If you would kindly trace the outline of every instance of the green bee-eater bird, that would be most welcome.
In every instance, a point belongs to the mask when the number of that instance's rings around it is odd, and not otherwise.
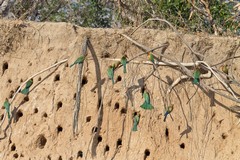
[[[7,98],[6,99],[4,103],[4,106],[7,112],[8,116],[8,120],[10,121],[10,116],[11,118],[10,111],[10,104]]]
[[[201,74],[199,70],[200,69],[196,69],[193,74],[194,79],[193,80],[193,84],[199,84],[200,80],[200,74]]]
[[[154,57],[152,53],[150,52],[148,52],[148,60],[152,62],[153,64],[154,62]]]
[[[74,63],[69,66],[71,67],[75,65],[75,64],[79,64],[84,62],[85,58],[85,56],[81,55]]]
[[[33,79],[29,79],[31,80],[27,81],[25,88],[22,90],[21,91],[22,94],[27,95],[29,93],[29,89],[33,83]]]
[[[224,66],[221,66],[222,71],[226,74],[228,75],[229,70],[227,65],[222,65]]]
[[[128,72],[126,71],[127,57],[125,54],[121,59],[121,63],[123,66],[123,73],[124,73]]]
[[[137,131],[137,127],[139,123],[140,117],[137,113],[133,118],[133,126],[132,131]]]
[[[114,66],[110,65],[107,70],[108,77],[112,80],[112,84],[114,84]]]
[[[149,93],[145,90],[143,94],[143,97],[145,101],[144,102],[140,107],[147,110],[150,110],[154,108],[151,104],[150,102],[150,98]]]
[[[173,109],[173,105],[169,105],[171,106],[168,106],[164,115],[164,123],[166,120],[167,116],[171,113]]]

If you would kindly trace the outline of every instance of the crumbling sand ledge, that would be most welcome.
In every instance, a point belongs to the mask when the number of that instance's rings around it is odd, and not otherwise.
[[[199,89],[189,104],[185,104],[197,89],[191,82],[182,83],[176,87],[170,98],[175,105],[172,115],[173,121],[169,116],[167,122],[163,123],[163,101],[159,92],[158,79],[151,77],[146,85],[151,92],[151,96],[155,109],[151,111],[144,111],[139,106],[143,101],[140,91],[136,90],[133,101],[126,106],[124,82],[124,76],[121,69],[116,71],[115,78],[121,75],[121,80],[113,86],[106,81],[102,86],[104,92],[104,115],[95,157],[92,156],[92,146],[88,148],[91,138],[92,128],[95,124],[97,119],[97,92],[93,88],[96,82],[94,63],[90,55],[84,66],[86,82],[82,91],[82,100],[79,123],[80,134],[74,138],[72,134],[72,126],[73,108],[75,103],[74,96],[76,91],[77,75],[77,67],[69,68],[66,63],[34,78],[33,90],[30,92],[28,101],[19,106],[24,97],[20,93],[12,105],[18,109],[16,115],[16,122],[12,123],[12,131],[11,142],[8,141],[8,137],[0,140],[0,159],[49,159],[53,160],[66,159],[127,159],[131,160],[148,159],[209,159],[232,159],[239,159],[240,151],[239,145],[240,131],[238,120],[235,115],[222,107],[229,107],[236,104],[216,95],[215,106],[210,106],[211,102],[208,96]],[[75,28],[72,24],[60,23],[40,23],[12,21],[0,21],[0,33],[1,37],[0,44],[0,65],[7,63],[9,68],[4,71],[0,68],[0,103],[3,103],[6,97],[10,97],[20,84],[33,74],[50,66],[56,62],[68,58],[68,65],[77,58],[81,49],[81,44],[84,36],[88,35],[99,58],[103,78],[107,78],[106,72],[108,64],[113,62],[100,58],[108,55],[112,58],[120,58],[124,53],[132,57],[141,51],[123,38],[118,33],[128,33],[131,29],[120,30],[114,29],[101,29]],[[233,53],[233,48],[240,43],[240,38],[220,37],[211,37],[204,35],[183,35],[184,39],[197,51],[201,51],[208,46],[213,46],[205,52],[206,60],[209,64],[215,64]],[[192,62],[191,54],[184,44],[176,37],[175,33],[167,31],[140,29],[132,37],[139,42],[150,47],[154,47],[169,40],[170,46],[165,53],[185,62]],[[133,64],[129,64],[126,78],[126,86],[137,84],[138,79],[145,75],[151,70],[151,66]],[[166,67],[160,67],[161,76],[165,81],[174,80],[179,77],[180,73]],[[133,108],[141,114],[138,132],[131,132]],[[240,80],[240,59],[227,62],[232,64],[233,68],[231,72],[239,82]],[[209,84],[217,81],[213,79],[205,80]],[[2,107],[0,114],[0,119],[5,111]],[[240,56],[240,48],[234,53]],[[1,131],[0,138],[4,137],[3,131]],[[2,129],[6,127],[6,121]],[[140,60],[147,58],[143,56]],[[239,90],[234,90],[239,94]]]

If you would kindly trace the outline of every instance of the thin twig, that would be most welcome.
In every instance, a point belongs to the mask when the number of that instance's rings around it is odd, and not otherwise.
[[[181,35],[172,24],[168,21],[164,19],[155,18],[151,18],[147,20],[137,27],[130,35],[131,35],[138,29],[145,24],[150,21],[158,21],[167,23],[173,30],[176,34],[182,41],[191,51],[192,53],[199,56],[204,57],[204,55],[203,55],[199,53],[198,53],[192,49],[188,43],[183,39]]]
[[[208,69],[209,69],[218,80],[219,81],[224,85],[224,88],[225,86],[227,90],[232,94],[234,98],[238,100],[238,98],[234,93],[231,88],[227,85],[219,75],[219,74],[216,73],[206,62],[202,61],[196,61],[196,63],[200,63],[201,65],[201,63],[205,65],[207,68]]]
[[[231,57],[224,60],[220,62],[213,65],[210,66],[213,67],[221,64],[229,60],[240,58],[240,56],[233,56],[235,57]]]
[[[169,56],[167,55],[165,55],[161,53],[156,53],[159,55],[177,64],[179,65],[177,66],[180,66],[185,73],[186,74],[190,77],[193,77],[191,72],[189,71],[191,70],[189,70],[179,62],[180,61],[175,60]],[[121,34],[125,37],[135,45],[141,48],[146,51],[151,49],[149,49],[149,48],[141,44],[140,44],[128,36],[123,34]]]

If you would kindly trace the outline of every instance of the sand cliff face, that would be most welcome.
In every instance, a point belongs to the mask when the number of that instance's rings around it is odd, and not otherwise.
[[[120,58],[126,53],[130,59],[143,51],[122,37],[120,33],[130,34],[132,29],[119,30],[115,29],[91,29],[75,27],[71,24],[61,23],[39,23],[11,21],[0,21],[0,54],[0,104],[4,103],[5,98],[11,99],[18,87],[29,77],[61,60],[68,59],[68,61],[33,78],[34,82],[28,97],[19,93],[11,105],[13,117],[11,127],[6,130],[6,137],[3,130],[7,127],[7,119],[2,125],[0,135],[0,159],[49,159],[53,160],[68,159],[127,159],[131,160],[148,159],[224,159],[240,159],[240,148],[239,144],[240,132],[239,120],[234,113],[225,109],[237,104],[234,102],[215,94],[214,100],[208,91],[205,92],[189,81],[184,82],[176,86],[169,96],[163,94],[171,83],[183,74],[179,72],[168,67],[160,66],[157,72],[147,80],[146,86],[150,93],[154,110],[144,110],[139,106],[144,102],[139,88],[133,89],[132,98],[128,100],[126,94],[127,89],[138,85],[138,80],[152,71],[152,65],[130,63],[127,67],[127,75],[122,74],[122,68],[116,70],[115,77],[116,84],[112,85],[108,80],[106,71],[109,64],[115,63],[104,58]],[[103,100],[103,118],[99,134],[93,137],[94,127],[97,122],[98,109],[97,90],[94,86],[96,85],[96,76],[94,62],[89,51],[84,64],[83,85],[81,93],[81,105],[79,117],[78,135],[73,137],[72,126],[78,76],[78,67],[67,67],[80,55],[83,39],[85,35],[89,36],[99,60],[102,79],[106,81],[102,84]],[[240,38],[211,37],[204,35],[182,35],[194,50],[204,54],[206,62],[212,65],[234,55],[239,57],[240,51],[239,46]],[[170,45],[164,53],[182,62],[193,62],[192,55],[189,50],[173,32],[156,30],[141,29],[131,36],[140,43],[152,48],[168,41]],[[240,63],[239,59],[224,62],[231,65],[230,73],[240,82]],[[174,105],[174,110],[164,123],[163,121],[164,105],[165,100]],[[140,119],[137,132],[132,132],[133,116],[136,111],[140,114]],[[212,78],[202,80],[207,84],[211,84],[215,88],[222,89],[222,87],[213,76]],[[5,110],[3,106],[0,110],[0,118],[2,121]],[[146,60],[146,56],[141,56],[136,61]],[[239,88],[233,87],[236,93],[240,94]]]

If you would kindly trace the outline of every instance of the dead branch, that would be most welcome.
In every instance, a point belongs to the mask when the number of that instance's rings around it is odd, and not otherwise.
[[[189,77],[185,75],[182,75],[182,76],[176,79],[171,85],[168,89],[167,92],[167,94],[169,94],[173,88],[183,80],[189,79]],[[211,77],[212,75],[210,71],[207,71],[209,72],[205,74],[201,74],[200,77],[202,79],[212,78]]]
[[[190,77],[193,77],[191,71],[189,70],[178,61],[174,59],[167,55],[165,55],[161,53],[156,53],[159,55],[177,64],[178,64],[178,66],[182,68],[182,69],[185,73],[187,75]],[[146,51],[147,50],[151,50],[151,49],[141,44],[140,44],[128,36],[124,34],[121,34],[125,37],[135,45],[141,48]],[[154,55],[155,57],[157,56],[155,55]]]
[[[183,39],[181,35],[172,24],[168,21],[164,19],[155,18],[151,18],[147,20],[137,27],[130,35],[131,35],[138,29],[145,24],[150,21],[158,21],[167,23],[173,30],[176,34],[182,41],[189,49],[192,53],[199,56],[203,57],[205,56],[193,50],[187,42]]]
[[[101,74],[99,62],[97,58],[96,52],[95,51],[89,39],[88,38],[87,44],[90,51],[92,55],[95,65],[96,76],[97,80],[98,96],[98,102],[97,106],[98,112],[97,122],[94,128],[96,129],[96,133],[95,131],[92,137],[92,155],[94,156],[96,155],[97,141],[98,141],[97,139],[99,135],[101,126],[102,125],[103,111],[103,100],[102,96],[101,81]]]
[[[230,87],[226,84],[219,74],[214,71],[206,62],[202,61],[197,61],[195,62],[199,64],[203,64],[206,66],[203,66],[210,70],[217,79],[220,83],[221,81],[221,83],[233,96],[237,101],[238,99],[238,98],[234,93]]]
[[[177,67],[178,65],[177,63],[173,62],[167,62],[161,61],[163,62],[155,62],[156,65],[163,66],[168,66]],[[129,62],[136,64],[144,64],[153,65],[153,63],[149,61],[136,61],[132,60],[130,61],[129,59],[128,63],[131,63]],[[191,62],[189,63],[181,63],[183,66],[188,67],[194,67],[195,65],[195,63]],[[117,62],[121,60],[122,59],[114,58],[115,59],[111,58],[106,58],[103,60],[112,61],[117,61]],[[141,55],[143,55],[142,53]],[[145,52],[144,53],[145,55]]]
[[[101,74],[100,67],[96,53],[89,39],[88,38],[87,44],[91,54],[92,54],[93,59],[95,64],[96,75],[97,81],[98,97],[98,109],[100,109],[102,102],[101,103],[102,99],[102,95],[101,82]]]
[[[218,92],[218,90],[216,93],[222,96],[239,103],[240,100],[238,98],[231,89],[223,80],[219,75],[219,74],[214,71],[206,62],[202,61],[197,61],[195,62],[196,66],[199,66],[211,71],[213,74],[217,79],[227,90],[229,92],[234,96],[232,97],[231,97],[220,92]],[[169,56],[161,54],[162,53],[156,53],[159,55],[175,63],[181,68],[183,72],[186,76],[194,78],[193,77],[192,72],[189,70],[179,62],[180,61],[175,60]],[[127,39],[129,40],[135,45],[145,50],[149,50],[149,48],[141,44],[140,44],[131,38],[126,35],[123,36],[128,38]],[[202,83],[200,85],[203,87],[208,89],[214,92],[216,91],[212,88]],[[179,80],[178,84],[180,82]],[[181,78],[180,79],[181,81]],[[209,89],[210,88],[212,89]]]
[[[73,135],[76,135],[78,131],[78,123],[80,107],[81,99],[81,92],[82,82],[83,64],[85,63],[81,63],[78,65],[79,67],[77,87],[76,100],[74,111],[73,120]],[[86,56],[87,52],[86,53],[87,49],[87,38],[85,37],[83,41],[82,46],[81,55],[79,56]]]

